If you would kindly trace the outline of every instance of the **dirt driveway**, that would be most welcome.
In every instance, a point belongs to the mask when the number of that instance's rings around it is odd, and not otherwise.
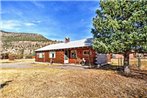
[[[20,69],[27,68],[50,68],[65,69],[74,69],[76,70],[81,69],[79,70],[83,69],[84,69],[81,65],[67,64],[56,64],[50,65],[49,63],[45,63],[35,62],[34,61],[30,62],[19,61],[17,62],[1,62],[0,67],[1,68],[14,68],[18,69],[22,68]]]
[[[0,64],[0,68],[32,68],[34,67],[29,64],[31,63],[22,62],[18,62],[16,63],[2,63]]]
[[[15,69],[19,68],[17,69],[23,68],[21,69],[26,68],[49,68],[62,69],[67,69],[78,70],[82,70],[85,69],[81,66],[77,65],[66,64],[60,65],[52,65],[46,64],[45,67],[43,63],[41,67],[41,65],[39,66],[32,66],[32,63],[14,63],[12,64],[2,64],[1,63],[0,68],[17,68]],[[36,62],[35,64],[37,64]]]

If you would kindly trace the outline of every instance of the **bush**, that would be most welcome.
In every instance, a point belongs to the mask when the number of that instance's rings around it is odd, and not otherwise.
[[[16,54],[15,57],[17,59],[22,59],[23,58],[23,54]]]
[[[32,54],[28,54],[30,55],[26,55],[25,58],[28,59],[32,59]]]
[[[14,60],[15,58],[15,54],[9,54],[9,60]]]

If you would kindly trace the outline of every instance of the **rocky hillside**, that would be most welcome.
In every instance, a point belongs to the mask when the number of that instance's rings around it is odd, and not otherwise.
[[[8,32],[0,30],[2,31],[0,31],[1,35],[0,33],[1,37],[2,47],[1,54],[7,53],[16,54],[17,56],[17,58],[21,58],[24,57],[22,58],[28,57],[34,55],[34,50],[35,50],[41,47],[51,44],[57,43],[60,41],[54,41],[50,40],[39,34],[28,33],[24,33]]]

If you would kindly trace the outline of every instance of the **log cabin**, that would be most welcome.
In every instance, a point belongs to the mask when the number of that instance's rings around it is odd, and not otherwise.
[[[65,42],[61,43],[54,44],[43,47],[39,49],[35,50],[35,61],[40,62],[49,62],[53,61],[55,63],[64,63],[62,64],[71,63],[80,63],[83,58],[85,59],[87,63],[94,64],[95,62],[96,57],[96,53],[94,49],[92,47],[92,43],[93,39],[91,38],[84,39],[75,41],[70,41],[70,39],[69,38],[65,38]]]

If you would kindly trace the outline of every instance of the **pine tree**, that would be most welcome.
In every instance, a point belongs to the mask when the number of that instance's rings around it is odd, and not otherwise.
[[[132,50],[136,52],[147,52],[147,0],[101,0],[100,3],[101,9],[97,9],[96,12],[97,15],[96,16],[93,20],[93,24],[94,28],[92,28],[92,32],[94,37],[94,41],[93,46],[98,52],[103,53],[122,53],[124,56],[124,65],[127,66],[129,65],[129,55]]]

